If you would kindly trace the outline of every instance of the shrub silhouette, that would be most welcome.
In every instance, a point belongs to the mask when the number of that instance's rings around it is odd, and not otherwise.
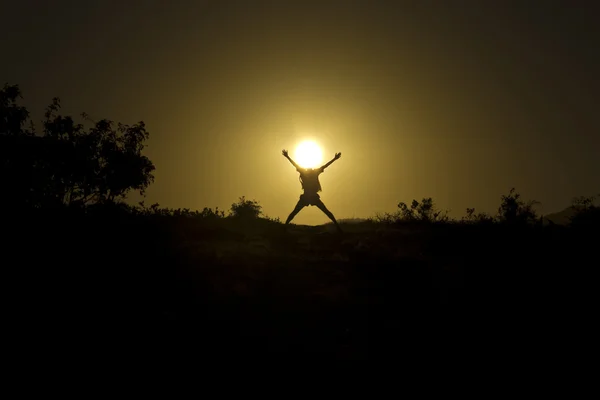
[[[403,202],[398,203],[398,210],[393,213],[389,213],[377,214],[374,219],[375,221],[385,223],[418,222],[428,223],[437,222],[445,222],[449,221],[449,217],[447,215],[447,211],[442,211],[435,208],[435,204],[431,197],[427,198],[423,198],[420,203],[414,198],[410,206]]]
[[[475,213],[475,208],[466,208],[466,215],[461,220],[462,222],[487,224],[494,223],[494,217],[484,212]]]
[[[160,207],[159,203],[155,203],[150,206],[146,206],[144,201],[142,201],[136,206],[132,206],[131,211],[136,214],[150,216],[177,217],[207,219],[217,219],[225,217],[225,212],[217,207],[214,209],[208,207],[204,207],[201,211],[197,210],[192,210],[188,208],[179,208],[177,209],[165,207]]]
[[[240,197],[238,202],[231,205],[230,214],[231,217],[243,219],[258,219],[262,214],[262,206],[255,200],[247,200],[244,196]]]
[[[0,94],[0,175],[10,196],[1,200],[37,208],[54,208],[58,206],[82,206],[123,200],[131,189],[143,194],[154,179],[152,172],[155,168],[152,162],[142,154],[144,143],[149,137],[143,121],[131,126],[104,119],[97,121],[87,131],[82,124],[75,123],[72,117],[59,115],[60,99],[54,98],[46,110],[41,135],[36,134],[34,125],[30,120],[30,129],[25,128],[29,115],[28,109],[16,104],[21,95],[18,85],[5,85]],[[84,118],[90,121],[84,113]]]
[[[448,220],[447,213],[446,211],[437,210],[431,197],[427,198],[423,198],[420,203],[416,200],[412,201],[410,208],[403,202],[399,202],[398,206],[400,213],[402,219],[410,221],[415,220],[423,222],[444,222]]]
[[[497,218],[499,222],[507,224],[523,224],[532,223],[537,221],[537,214],[534,209],[534,206],[541,203],[534,201],[525,202],[521,199],[521,195],[515,192],[515,188],[512,188],[508,195],[502,195],[501,199],[501,203],[498,209],[498,214]]]
[[[572,202],[572,206],[574,213],[570,218],[570,225],[574,227],[582,227],[596,225],[594,226],[600,225],[600,207],[595,203],[600,196],[598,196],[582,196],[574,198]]]
[[[410,206],[404,202],[398,203],[398,211],[391,213],[377,213],[372,221],[389,224],[405,222],[419,222],[423,223],[446,222],[457,222],[481,224],[491,224],[495,223],[510,224],[518,224],[520,225],[538,222],[538,216],[534,209],[534,206],[541,203],[534,201],[525,202],[521,199],[521,195],[512,188],[507,195],[501,195],[501,202],[496,217],[484,212],[475,213],[475,208],[466,208],[466,214],[459,221],[450,219],[447,211],[443,211],[436,208],[435,203],[431,197],[427,198],[423,198],[420,202],[414,199]]]

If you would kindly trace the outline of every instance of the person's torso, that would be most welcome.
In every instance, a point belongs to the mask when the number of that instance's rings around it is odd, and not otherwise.
[[[318,170],[307,172],[301,172],[300,175],[303,189],[305,193],[316,193],[321,191],[321,186],[318,177],[321,172]]]

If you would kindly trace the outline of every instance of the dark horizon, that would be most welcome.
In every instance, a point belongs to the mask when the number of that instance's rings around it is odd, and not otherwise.
[[[41,121],[44,109],[56,95],[62,99],[63,113],[77,117],[81,112],[131,125],[143,119],[151,136],[146,153],[156,166],[156,181],[149,187],[146,203],[177,208],[228,207],[241,196],[258,200],[268,215],[285,219],[301,193],[296,174],[281,156],[281,148],[292,148],[303,138],[315,138],[321,145],[326,160],[341,151],[344,157],[322,176],[322,198],[338,219],[368,217],[379,211],[393,211],[398,203],[431,196],[439,208],[451,210],[452,217],[463,215],[467,207],[495,213],[500,197],[514,187],[526,198],[540,201],[543,215],[566,209],[573,197],[598,194],[600,178],[600,121],[596,118],[599,102],[600,38],[591,3],[545,2],[507,2],[495,5],[472,1],[415,3],[355,2],[172,2],[60,1],[56,2],[24,1],[0,6],[6,32],[1,41],[6,56],[0,70],[3,83],[18,84],[34,121]],[[298,214],[295,224],[325,224],[328,218],[313,207]]]

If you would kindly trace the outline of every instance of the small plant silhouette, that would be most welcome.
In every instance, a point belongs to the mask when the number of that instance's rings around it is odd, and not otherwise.
[[[448,222],[449,218],[446,211],[436,209],[433,199],[430,197],[428,198],[423,198],[420,202],[415,199],[414,198],[410,206],[403,202],[398,203],[398,210],[393,213],[389,213],[377,214],[374,219],[375,221],[385,223],[418,222],[428,223],[437,222]]]
[[[570,218],[570,226],[579,227],[595,225],[596,226],[600,225],[600,206],[596,205],[596,202],[600,195],[595,196],[583,196],[577,197],[572,200],[572,206],[574,213]]]
[[[243,219],[255,219],[259,218],[262,214],[262,206],[255,200],[247,200],[244,196],[240,197],[238,202],[231,205],[230,214],[231,217]]]
[[[532,223],[537,221],[537,214],[534,209],[535,206],[541,203],[534,200],[527,202],[523,201],[520,194],[515,191],[515,188],[512,188],[508,195],[501,195],[501,204],[498,209],[498,221],[507,224],[523,224]]]
[[[398,206],[401,219],[410,221],[433,222],[444,222],[448,220],[447,211],[436,210],[432,197],[424,198],[419,202],[413,199],[413,200],[409,208],[405,202],[400,202]]]
[[[462,217],[462,222],[473,223],[494,223],[494,217],[484,212],[480,212],[476,213],[476,208],[466,208],[466,216]]]

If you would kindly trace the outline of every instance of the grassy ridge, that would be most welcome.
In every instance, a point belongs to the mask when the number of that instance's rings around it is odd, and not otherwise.
[[[558,321],[575,320],[589,309],[584,288],[592,274],[590,260],[598,260],[590,231],[556,227],[445,223],[388,224],[369,222],[344,225],[345,233],[338,236],[331,226],[308,227],[294,226],[287,233],[281,224],[267,219],[197,218],[106,213],[78,214],[45,212],[14,218],[5,225],[6,264],[15,284],[14,311],[67,347],[142,350],[148,346],[160,354],[197,350],[208,356],[285,356],[363,359],[381,356],[392,350],[413,351],[405,344],[432,342],[428,351],[434,351],[441,338],[473,344],[503,336],[502,347],[518,344],[512,332],[517,328],[522,335],[548,335],[547,327]]]

